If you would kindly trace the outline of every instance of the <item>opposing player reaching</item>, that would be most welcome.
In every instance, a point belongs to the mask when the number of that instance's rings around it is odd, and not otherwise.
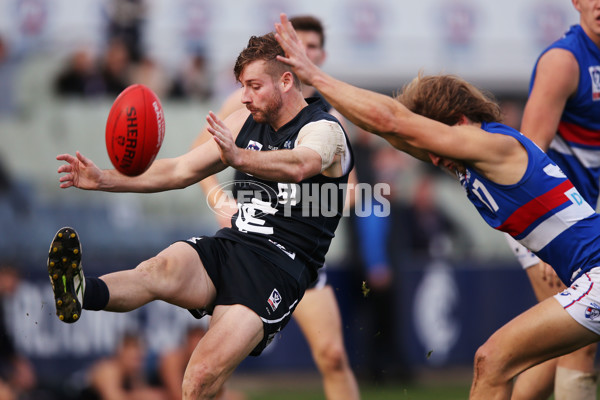
[[[313,358],[322,376],[324,390],[327,400],[356,400],[360,398],[359,388],[349,362],[345,347],[340,312],[334,291],[327,281],[326,266],[319,270],[319,277],[307,290],[302,300],[297,307],[293,316],[300,327],[311,349]],[[324,28],[320,20],[312,16],[298,16],[290,19],[311,61],[320,66],[326,58],[324,46],[325,40]],[[222,227],[231,226],[231,214],[238,209],[222,201],[226,196],[219,188],[218,178],[214,175],[202,180],[201,185],[212,207],[220,206],[216,216]],[[223,119],[246,105],[242,102],[243,89],[238,89],[227,98],[218,114]],[[319,96],[311,86],[303,85],[302,92],[305,98]],[[202,132],[193,145],[197,146],[210,138],[209,132]],[[234,182],[244,178],[242,171],[235,171]],[[340,119],[338,114],[327,104],[330,113]]]
[[[56,301],[57,314],[66,322],[78,320],[81,309],[126,312],[158,299],[196,312],[212,314],[210,326],[191,356],[183,381],[183,399],[213,399],[238,364],[249,354],[258,355],[286,324],[306,289],[316,278],[342,213],[344,200],[342,184],[346,182],[353,163],[348,141],[338,121],[326,111],[322,101],[304,101],[299,81],[287,66],[275,58],[284,54],[271,33],[260,37],[252,37],[237,59],[234,70],[237,79],[243,86],[242,101],[248,106],[222,121],[211,112],[207,118],[214,139],[177,158],[156,160],[144,174],[134,178],[123,176],[113,170],[102,170],[80,153],[59,155],[56,159],[66,161],[59,168],[61,187],[118,192],[155,192],[186,187],[230,166],[246,173],[242,190],[248,191],[231,228],[220,229],[213,237],[198,237],[175,243],[133,269],[108,274],[98,278],[82,277],[80,241],[74,229],[64,228],[57,233],[50,248],[48,266]],[[327,215],[319,212],[305,213],[305,207],[328,210]],[[312,204],[326,185],[320,203]]]
[[[555,163],[529,139],[517,131],[501,123],[500,108],[472,85],[455,76],[419,77],[412,81],[396,99],[349,85],[324,73],[307,58],[286,16],[282,14],[280,23],[276,23],[277,39],[285,50],[287,57],[279,59],[290,65],[302,81],[315,87],[333,106],[353,123],[384,138],[398,149],[456,174],[465,190],[467,197],[490,226],[507,233],[533,251],[543,260],[551,264],[568,289],[540,303],[515,318],[496,332],[479,348],[475,357],[474,378],[470,395],[472,399],[510,399],[513,378],[525,370],[544,361],[600,340],[600,218]]]
[[[521,128],[522,132],[547,152],[548,156],[561,168],[591,207],[596,210],[600,183],[600,19],[600,1],[573,0],[573,5],[580,14],[580,23],[571,27],[566,34],[543,51],[535,65],[531,81],[529,98],[526,105]],[[583,400],[596,399],[597,375],[595,369],[596,344],[595,344],[526,371],[516,381],[513,400],[550,397],[553,387],[556,400]],[[551,268],[514,240],[508,241],[527,273],[537,298],[540,302],[565,288]]]

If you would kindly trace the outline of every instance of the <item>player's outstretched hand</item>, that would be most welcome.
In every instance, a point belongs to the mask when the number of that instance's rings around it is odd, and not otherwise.
[[[302,82],[309,85],[313,85],[312,80],[320,70],[315,64],[310,61],[302,44],[286,14],[283,13],[280,15],[281,23],[275,23],[276,32],[275,37],[285,52],[287,57],[276,56],[278,60],[291,66],[298,77]]]
[[[58,169],[59,174],[65,173],[59,179],[61,189],[73,186],[82,189],[94,190],[98,188],[100,179],[102,172],[91,160],[85,157],[77,150],[76,156],[69,154],[61,154],[56,157],[57,160],[66,162],[66,164],[62,164]]]
[[[235,168],[239,165],[240,157],[240,149],[235,144],[232,133],[222,120],[217,117],[211,110],[206,118],[209,125],[207,129],[212,135],[220,150],[221,155],[221,159],[225,164]]]

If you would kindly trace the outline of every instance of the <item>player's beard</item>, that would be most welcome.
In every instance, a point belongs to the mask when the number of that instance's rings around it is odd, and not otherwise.
[[[270,124],[275,120],[279,113],[283,105],[283,102],[281,94],[279,91],[274,91],[272,96],[269,99],[267,103],[264,107],[260,109],[256,108],[250,110],[252,114],[254,120],[258,123]]]

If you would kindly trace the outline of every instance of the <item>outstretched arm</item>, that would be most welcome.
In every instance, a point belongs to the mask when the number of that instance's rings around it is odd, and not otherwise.
[[[286,53],[286,57],[278,56],[278,60],[290,65],[301,81],[315,87],[330,103],[338,111],[356,125],[385,139],[396,148],[426,162],[430,162],[429,153],[448,158],[474,164],[481,170],[486,170],[488,166],[481,164],[504,163],[511,161],[507,156],[516,154],[520,146],[516,140],[497,135],[481,135],[482,130],[475,124],[465,121],[460,124],[450,126],[414,113],[398,101],[388,96],[354,86],[331,77],[320,69],[308,59],[293,27],[285,15],[281,13],[281,23],[276,24],[276,38]]]
[[[344,82],[335,79],[324,72],[309,59],[306,54],[301,42],[286,15],[281,14],[281,23],[275,24],[276,30],[276,37],[286,54],[286,57],[278,57],[279,60],[293,67],[295,73],[303,83],[313,86],[329,101],[332,106],[352,122],[364,129],[382,136],[393,131],[397,113],[408,113],[410,112],[391,97],[355,87]],[[343,95],[335,95],[343,91]],[[341,101],[344,96],[347,100]]]
[[[329,76],[308,59],[299,38],[285,14],[281,14],[281,23],[276,23],[276,38],[286,53],[286,57],[278,57],[279,60],[291,66],[301,81],[316,88],[334,108],[354,124],[385,139],[398,149],[404,151],[421,160],[429,162],[427,152],[445,148],[435,144],[439,142],[439,134],[437,142],[431,143],[434,148],[427,148],[430,144],[425,141],[426,136],[418,132],[423,126],[431,125],[429,130],[435,132],[448,129],[446,125],[425,118],[413,113],[396,100],[388,96],[364,89],[359,88]]]
[[[99,168],[88,158],[77,152],[75,156],[68,154],[57,155],[57,160],[66,162],[58,168],[58,174],[64,174],[59,178],[61,188],[75,187],[87,190],[95,190],[115,192],[157,192],[183,188],[197,182],[205,177],[218,172],[226,167],[220,160],[218,147],[211,140],[183,155],[176,158],[167,158],[154,161],[148,170],[139,176],[133,177],[126,176],[115,170],[103,170]]]

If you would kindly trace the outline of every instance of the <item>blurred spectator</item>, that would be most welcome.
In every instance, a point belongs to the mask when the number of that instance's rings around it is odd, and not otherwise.
[[[0,116],[9,115],[16,111],[15,84],[16,74],[18,70],[18,58],[15,53],[11,48],[6,38],[0,35],[0,108]]]
[[[0,206],[6,205],[9,210],[13,213],[13,216],[17,216],[19,217],[27,215],[31,210],[31,200],[23,190],[22,186],[15,181],[6,167],[0,157]]]
[[[359,306],[359,317],[364,327],[361,340],[364,344],[364,361],[359,363],[360,374],[376,385],[394,381],[411,379],[412,373],[398,345],[402,331],[401,322],[397,320],[399,300],[396,295],[397,273],[399,266],[394,264],[393,254],[405,255],[406,241],[398,237],[397,232],[404,232],[399,228],[404,226],[404,203],[395,200],[401,191],[397,186],[397,178],[406,167],[405,158],[387,144],[357,128],[357,136],[353,145],[357,178],[360,184],[368,184],[374,189],[376,184],[387,184],[390,191],[385,197],[386,203],[378,201],[374,197],[368,198],[369,193],[364,193],[362,202],[357,200],[357,204],[370,205],[370,210],[364,207],[365,215],[359,216],[357,206],[355,215],[352,215],[352,237],[357,245],[351,247],[358,253],[352,258],[357,261],[363,283],[363,298]],[[376,206],[385,211],[384,215],[374,213]]]
[[[459,243],[461,249],[468,249],[467,236],[444,211],[436,202],[435,183],[436,176],[444,173],[429,166],[416,184],[412,203],[406,217],[405,224],[408,228],[408,238],[413,258],[420,260],[435,258],[448,258],[455,250]],[[443,174],[440,178],[447,178]]]
[[[141,61],[143,57],[142,43],[143,35],[143,24],[146,18],[148,8],[145,0],[112,0],[107,4],[108,24],[108,40],[111,41],[116,38],[125,45],[132,61],[136,63]]]
[[[37,378],[33,367],[29,360],[18,352],[7,327],[7,323],[5,315],[5,303],[7,298],[13,295],[16,291],[20,282],[20,278],[17,269],[12,263],[0,263],[0,299],[2,303],[0,305],[0,399],[42,399],[41,393],[36,395]]]
[[[89,97],[104,94],[104,84],[99,72],[96,61],[88,50],[81,48],[71,54],[64,69],[60,72],[55,82],[55,90],[57,94],[64,96],[74,96]]]
[[[165,389],[151,386],[148,382],[145,369],[146,348],[142,336],[132,333],[128,333],[123,336],[114,356],[98,361],[91,369],[88,376],[89,386],[81,393],[80,400],[167,400]]]
[[[168,393],[167,400],[178,400],[182,399],[182,383],[186,366],[197,344],[206,332],[207,328],[201,325],[193,325],[189,326],[182,344],[180,347],[165,353],[160,357],[159,368],[159,372],[160,378]],[[245,400],[247,397],[242,393],[228,389],[223,389],[217,397],[220,400]]]
[[[123,41],[119,39],[112,39],[109,43],[103,57],[101,68],[101,75],[103,82],[105,93],[110,96],[115,96],[122,92],[130,83],[131,63],[129,51],[127,47]]]
[[[203,54],[198,52],[192,55],[179,75],[175,80],[170,92],[170,96],[174,98],[190,98],[203,101],[209,99],[213,93],[213,80],[209,75],[207,68],[206,58]]]
[[[143,84],[149,88],[160,98],[166,97],[170,84],[169,79],[160,65],[153,59],[145,55],[139,63],[133,66],[131,83]]]

